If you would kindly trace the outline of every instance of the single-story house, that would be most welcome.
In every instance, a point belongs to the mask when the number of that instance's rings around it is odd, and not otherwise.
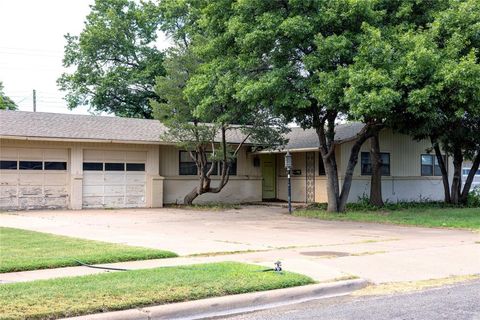
[[[0,111],[0,210],[51,208],[106,208],[161,207],[167,203],[182,203],[184,196],[195,187],[197,182],[196,169],[187,152],[181,150],[173,143],[160,138],[166,129],[159,121],[151,120],[81,115],[11,111]],[[284,163],[285,152],[288,148],[293,155],[292,186],[292,200],[298,202],[326,202],[326,178],[318,148],[318,141],[314,131],[293,127],[285,151],[255,152],[247,142],[239,152],[228,185],[219,194],[205,194],[196,199],[197,203],[214,201],[236,203],[278,199],[287,200],[287,178]],[[380,144],[383,160],[383,195],[388,201],[429,199],[436,200],[442,199],[443,191],[440,173],[433,154],[426,150],[431,146],[428,141],[414,141],[410,137],[383,130],[380,137]],[[356,201],[360,197],[369,193],[369,183],[371,168],[368,142],[362,148],[359,162],[355,170],[354,179],[349,201]],[[362,127],[358,122],[338,125],[336,137],[344,142],[336,147],[340,178],[347,163],[351,141]],[[231,131],[227,140],[233,143],[239,143],[244,139],[239,131]]]

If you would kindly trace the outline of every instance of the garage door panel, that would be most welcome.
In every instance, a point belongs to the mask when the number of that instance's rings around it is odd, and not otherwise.
[[[124,185],[125,183],[125,173],[123,172],[105,172],[104,179],[104,184],[107,185]]]
[[[33,160],[42,161],[43,159],[44,152],[45,150],[44,149],[26,148],[19,148],[18,151],[18,156],[20,160]]]
[[[52,171],[41,168],[38,170],[2,170],[0,177],[0,209],[30,209],[53,208],[63,208],[68,207],[69,199],[68,172],[58,170]],[[68,170],[69,149],[47,148],[5,148],[1,147],[0,152],[2,160],[7,158],[17,161],[58,161],[67,162],[67,168]]]
[[[147,158],[147,152],[140,152],[128,151],[130,152],[126,152],[126,156],[125,158],[127,162],[146,162]]]
[[[104,187],[103,185],[97,186],[99,185],[84,185],[83,188],[83,195],[84,197],[91,196],[95,196],[95,195],[99,196],[103,196],[103,191]]]
[[[18,200],[18,205],[20,209],[35,209],[44,207],[44,197],[42,196],[26,196],[24,197],[19,197]]]
[[[45,183],[46,184],[54,186],[65,186],[67,182],[67,174],[65,173],[49,173],[44,175]]]
[[[47,197],[67,197],[68,195],[68,191],[66,187],[64,186],[45,186],[44,189],[44,195]]]
[[[15,172],[9,171],[11,172],[4,172],[7,170],[4,170],[0,175],[1,180],[0,184],[3,185],[15,185],[15,187],[18,183],[18,174],[15,170]]]
[[[19,186],[18,191],[18,196],[21,197],[43,197],[43,187],[41,186]]]
[[[44,160],[47,161],[67,161],[68,159],[68,150],[64,149],[49,149],[44,151]]]
[[[144,185],[146,181],[146,179],[145,175],[143,172],[137,173],[131,173],[127,172],[126,179],[126,184],[128,185],[132,185],[139,184]]]
[[[145,194],[145,186],[143,185],[129,185],[131,186],[126,186],[126,192],[127,196],[129,195],[138,196],[142,196],[142,198]]]
[[[125,164],[124,170],[120,171],[105,170],[101,171],[84,171],[83,188],[83,207],[110,207],[114,208],[123,207],[145,207],[145,199],[146,177],[144,171],[126,171],[126,163],[145,163],[147,159],[147,152],[142,151],[96,150],[84,150],[84,162],[118,163]],[[113,169],[113,166],[104,166],[104,169]]]
[[[92,172],[84,171],[84,176],[83,183],[84,187],[87,186],[94,186],[103,185],[104,181],[103,172],[93,171]]]
[[[109,207],[115,208],[118,207],[123,207],[125,204],[125,198],[122,194],[122,196],[105,196],[104,199],[104,206],[108,208]]]
[[[8,159],[13,160],[17,160],[18,156],[18,149],[16,148],[12,148],[2,147],[1,149],[1,153],[2,159],[6,160]]]
[[[95,208],[102,207],[103,205],[103,196],[84,196],[83,199],[83,207],[91,208]]]
[[[46,197],[44,201],[44,205],[49,208],[62,208],[66,206],[67,206],[67,198],[65,197]]]
[[[1,185],[0,188],[0,198],[8,198],[12,197],[12,198],[17,196],[17,186],[7,185]]]
[[[123,197],[125,193],[125,186],[123,185],[120,186],[114,185],[110,186],[105,186],[104,190],[105,196],[119,196]]]
[[[42,171],[38,170],[33,171],[31,170],[20,170],[19,179],[19,184],[22,185],[26,186],[33,185],[43,185],[44,181],[44,174]]]
[[[124,162],[125,160],[125,152],[123,151],[105,151],[104,154],[104,161],[107,162]]]
[[[18,207],[18,201],[17,197],[0,197],[0,207],[5,210],[10,210],[19,208]]]

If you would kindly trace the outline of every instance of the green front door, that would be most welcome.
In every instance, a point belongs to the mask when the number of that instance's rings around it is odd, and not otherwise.
[[[275,161],[275,155],[262,155],[261,159],[262,181],[262,199],[276,199],[276,181],[275,176],[276,178]]]

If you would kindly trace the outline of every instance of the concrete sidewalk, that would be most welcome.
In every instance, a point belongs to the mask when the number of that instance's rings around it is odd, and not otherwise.
[[[285,209],[276,207],[251,206],[240,209],[212,211],[174,209],[91,210],[73,211],[33,211],[0,214],[0,226],[14,227],[81,238],[170,250],[184,256],[176,259],[141,261],[112,264],[112,266],[130,269],[149,268],[176,265],[224,261],[234,261],[257,264],[272,267],[275,261],[280,260],[286,270],[308,275],[317,281],[324,281],[354,275],[374,283],[412,281],[461,275],[476,274],[480,272],[480,233],[461,230],[409,227],[382,224],[328,221],[295,217],[287,214]],[[105,271],[81,267],[0,274],[0,281],[25,281],[96,273]],[[226,255],[225,252],[252,250],[252,252]],[[219,255],[209,256],[197,256],[204,253],[214,253]]]
[[[461,246],[440,246],[428,248],[404,249],[402,244],[397,250],[392,250],[392,243],[398,241],[391,239],[388,243],[384,241],[346,244],[330,246],[313,246],[279,250],[263,251],[237,254],[190,257],[184,257],[103,264],[101,266],[126,269],[130,270],[229,261],[257,264],[267,267],[273,267],[273,263],[278,260],[282,261],[283,270],[304,274],[319,282],[331,281],[352,276],[357,276],[373,283],[411,281],[450,277],[454,275],[463,275],[478,274],[480,270],[480,244],[472,243],[467,243]],[[8,273],[0,274],[0,282],[22,282],[35,280],[103,273],[111,271],[80,266],[62,268]]]

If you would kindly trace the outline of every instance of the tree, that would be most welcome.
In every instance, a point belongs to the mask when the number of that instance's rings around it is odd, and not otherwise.
[[[156,77],[164,74],[163,62],[164,54],[155,47],[160,20],[158,6],[151,1],[141,2],[130,0],[96,0],[86,20],[84,29],[79,36],[67,34],[63,63],[65,68],[74,68],[73,72],[63,74],[57,81],[60,89],[67,92],[66,99],[68,106],[72,109],[80,105],[89,105],[93,111],[112,113],[118,116],[146,118],[152,118],[152,111],[149,103],[149,99],[160,100],[153,90]]]
[[[349,194],[354,169],[358,161],[359,150],[363,143],[378,132],[384,125],[382,116],[372,114],[360,118],[366,125],[357,136],[351,149],[342,187],[339,181],[335,149],[340,142],[335,140],[335,124],[345,118],[354,117],[351,111],[352,101],[347,100],[346,92],[350,79],[349,66],[354,64],[367,26],[378,27],[398,23],[398,19],[418,14],[419,8],[427,6],[417,1],[381,1],[377,2],[361,1],[269,1],[245,0],[240,2],[228,1],[214,2],[195,11],[198,23],[214,31],[205,39],[207,52],[236,52],[236,65],[242,69],[242,75],[235,84],[235,96],[245,104],[273,105],[274,110],[289,121],[295,121],[305,128],[312,128],[316,130],[320,146],[319,150],[325,166],[327,178],[328,211],[344,211]],[[389,107],[379,110],[385,114]],[[396,99],[394,93],[388,99]]]
[[[17,110],[18,107],[17,106],[13,100],[7,96],[6,95],[3,91],[3,89],[4,87],[2,82],[0,80],[0,110]]]
[[[351,75],[347,96],[353,104],[351,109],[359,115],[369,114],[375,105],[381,108],[385,106],[386,92],[396,97],[391,116],[386,115],[384,121],[390,127],[419,139],[430,139],[442,172],[446,201],[456,203],[465,202],[473,175],[468,179],[462,192],[461,187],[461,170],[464,156],[474,160],[474,169],[478,161],[480,134],[479,84],[477,80],[480,76],[478,61],[478,30],[474,26],[479,26],[479,5],[477,1],[438,1],[427,14],[418,21],[403,23],[386,28],[377,29],[369,27],[369,40],[363,40],[366,50],[357,55],[356,62],[351,68]],[[446,153],[454,158],[454,178],[450,187],[445,160],[442,153]]]
[[[155,90],[158,95],[164,98],[164,102],[152,102],[155,118],[160,119],[167,127],[166,139],[176,142],[179,147],[188,151],[191,159],[196,164],[199,181],[197,186],[184,197],[184,203],[189,205],[199,196],[206,193],[218,193],[228,184],[232,166],[238,153],[247,141],[265,147],[272,147],[283,143],[282,135],[287,131],[283,122],[273,118],[267,109],[240,103],[234,96],[234,89],[239,73],[233,60],[228,59],[228,53],[222,53],[222,59],[220,60],[202,52],[203,42],[195,39],[203,38],[209,32],[200,28],[184,28],[184,24],[174,23],[165,25],[164,29],[176,39],[174,47],[169,50],[165,61],[166,75],[157,78]],[[175,3],[171,4],[166,1],[163,13],[173,19],[183,19],[184,12],[180,11],[181,15],[176,17]],[[231,140],[230,135],[242,135],[241,140]]]

